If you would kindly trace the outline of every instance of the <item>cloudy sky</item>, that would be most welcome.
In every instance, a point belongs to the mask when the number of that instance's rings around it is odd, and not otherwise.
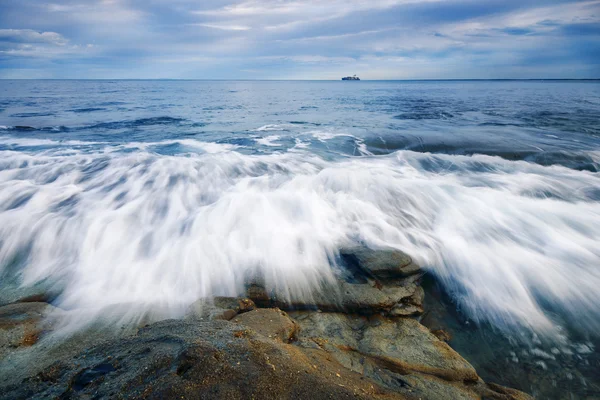
[[[239,79],[335,79],[348,74],[357,74],[364,79],[509,78],[600,78],[600,1],[520,0],[219,0],[0,0],[0,78],[172,78]]]

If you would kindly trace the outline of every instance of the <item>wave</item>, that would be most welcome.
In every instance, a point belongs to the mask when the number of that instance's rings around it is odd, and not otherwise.
[[[80,324],[106,314],[107,308],[125,304],[132,317],[158,308],[175,317],[200,296],[242,294],[245,276],[260,270],[270,287],[283,287],[299,296],[335,274],[333,263],[340,248],[356,245],[399,248],[409,253],[441,279],[462,310],[474,321],[488,321],[501,328],[524,327],[545,333],[559,331],[562,322],[572,319],[591,331],[600,327],[600,269],[600,206],[597,174],[554,166],[550,167],[486,156],[453,156],[401,151],[385,156],[370,156],[330,161],[298,149],[292,152],[249,156],[236,151],[236,146],[187,140],[128,144],[134,152],[107,152],[101,146],[93,153],[78,151],[30,154],[13,151],[0,151],[0,274],[15,274],[27,285],[51,281],[63,288],[56,304],[76,314]],[[186,156],[165,156],[147,151],[148,147],[176,143],[203,150]]]

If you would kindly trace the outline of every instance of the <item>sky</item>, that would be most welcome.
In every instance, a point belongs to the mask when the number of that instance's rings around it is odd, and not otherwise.
[[[0,78],[173,79],[339,79],[343,76],[357,74],[363,79],[467,79],[514,78],[600,78],[600,1],[522,0],[256,0],[229,1],[222,0],[0,0]]]

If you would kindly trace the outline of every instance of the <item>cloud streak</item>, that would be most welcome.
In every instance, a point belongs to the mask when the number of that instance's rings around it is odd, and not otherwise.
[[[346,0],[316,1],[251,0],[247,1],[209,0],[200,2],[189,0],[65,0],[56,4],[42,0],[0,3],[0,77],[98,78],[337,79],[341,76],[355,73],[366,79],[503,78],[600,78],[600,0],[573,1],[543,0],[534,2],[492,0],[484,2],[472,0]]]

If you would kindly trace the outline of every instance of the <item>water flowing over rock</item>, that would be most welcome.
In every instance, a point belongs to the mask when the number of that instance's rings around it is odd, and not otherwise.
[[[37,398],[120,398],[158,399],[205,398],[232,399],[333,398],[386,399],[467,399],[530,400],[529,396],[521,392],[484,382],[470,363],[450,347],[439,332],[432,332],[416,320],[406,316],[423,313],[424,290],[420,285],[419,269],[412,266],[412,259],[400,252],[354,253],[367,276],[340,278],[301,298],[294,298],[281,291],[267,290],[259,279],[248,283],[247,297],[225,297],[201,298],[190,306],[184,319],[159,321],[119,334],[107,335],[93,328],[65,338],[48,335],[49,328],[44,317],[57,310],[46,302],[13,303],[0,308],[0,382],[0,391],[6,399]],[[288,313],[274,306],[293,310]]]

